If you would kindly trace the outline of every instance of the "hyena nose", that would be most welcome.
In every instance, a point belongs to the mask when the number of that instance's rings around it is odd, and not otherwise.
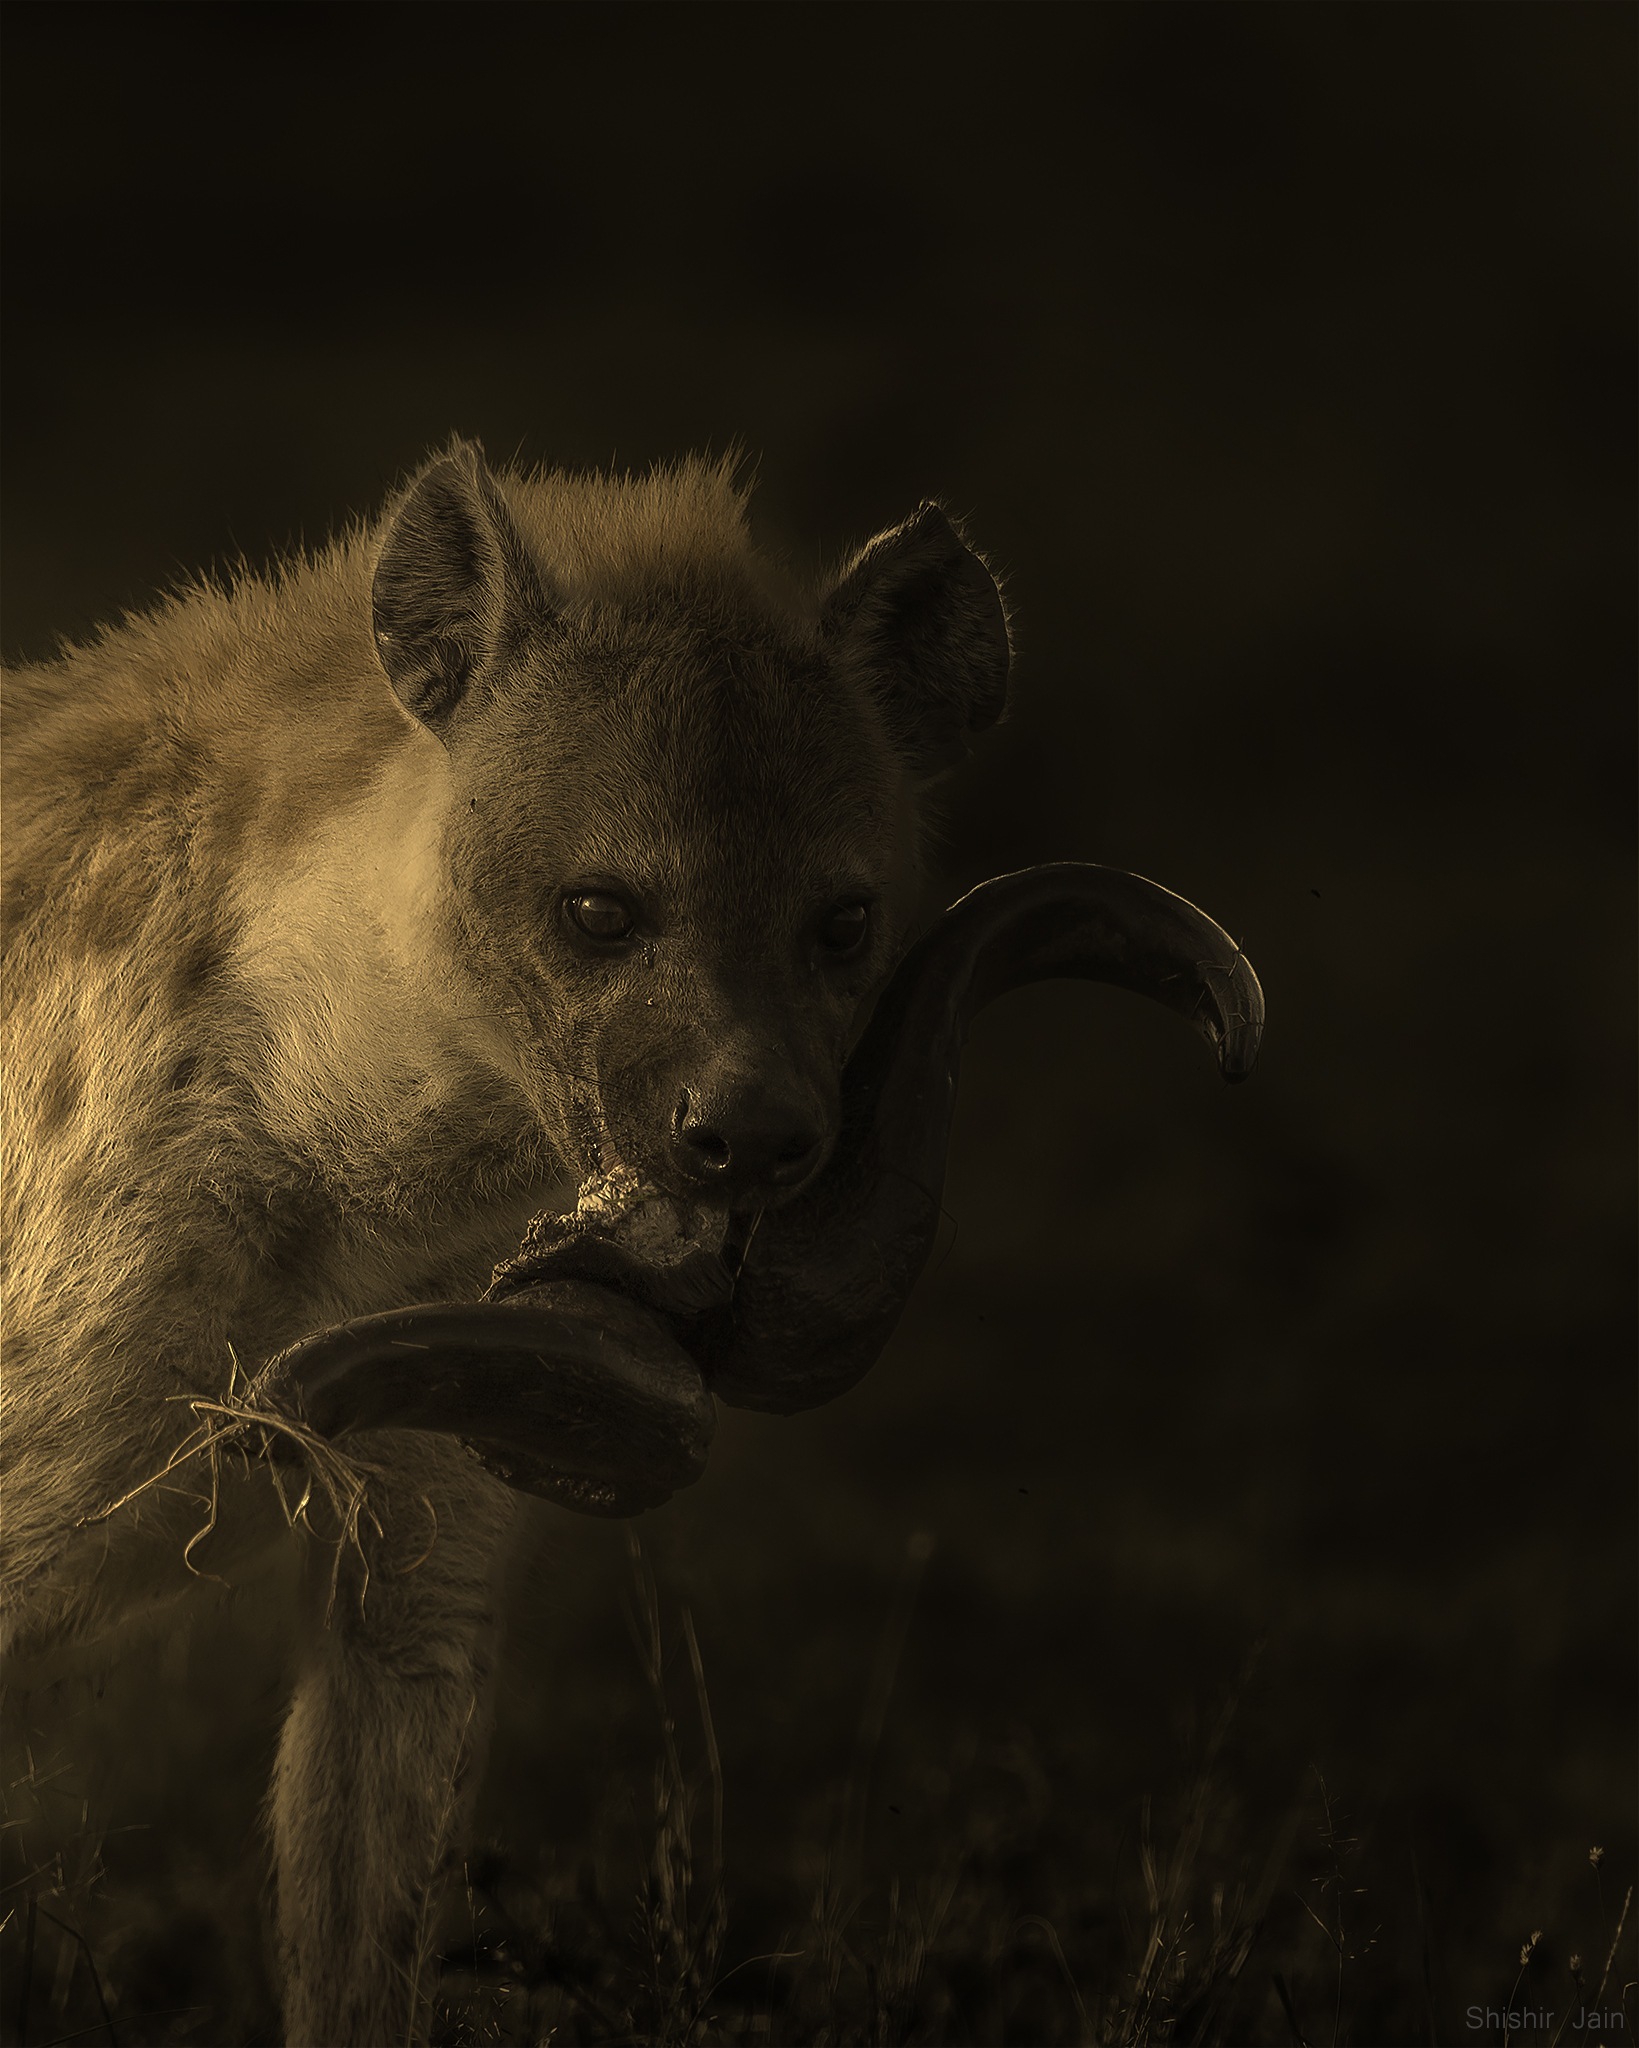
[[[691,1106],[677,1120],[670,1153],[677,1168],[698,1184],[727,1191],[754,1186],[793,1187],[805,1180],[817,1164],[824,1145],[823,1135],[808,1122],[772,1106],[750,1107],[738,1113],[714,1115]]]

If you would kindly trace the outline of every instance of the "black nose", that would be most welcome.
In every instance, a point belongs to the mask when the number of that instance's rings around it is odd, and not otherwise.
[[[805,1180],[817,1164],[824,1144],[823,1134],[786,1107],[753,1104],[718,1114],[692,1105],[678,1117],[670,1149],[675,1167],[697,1184],[726,1190],[754,1186],[793,1187]]]

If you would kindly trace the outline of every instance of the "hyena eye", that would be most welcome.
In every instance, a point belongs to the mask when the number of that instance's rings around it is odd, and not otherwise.
[[[827,950],[839,953],[851,952],[857,948],[865,936],[869,923],[868,908],[863,902],[837,905],[822,918],[819,927],[820,942]]]
[[[626,938],[633,930],[634,920],[626,905],[615,895],[601,891],[588,891],[566,898],[565,914],[581,932],[596,939],[616,940]]]

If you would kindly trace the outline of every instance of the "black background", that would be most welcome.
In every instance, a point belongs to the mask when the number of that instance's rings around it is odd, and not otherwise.
[[[502,460],[627,468],[738,438],[761,459],[753,525],[799,563],[833,556],[938,494],[1007,575],[1020,646],[1012,720],[944,794],[943,896],[1036,860],[1093,859],[1144,872],[1201,904],[1247,946],[1270,1001],[1263,1065],[1235,1092],[1177,1022],[1114,991],[1055,985],[988,1012],[968,1052],[941,1249],[888,1356],[852,1397],[787,1423],[725,1412],[708,1478],[641,1529],[669,1614],[692,1603],[724,1759],[734,1953],[774,1947],[802,1892],[912,1531],[933,1535],[874,1782],[867,1874],[916,1884],[939,1841],[969,1839],[975,1916],[1052,1915],[1084,1987],[1114,1981],[1113,1898],[1132,1874],[1140,1796],[1154,1792],[1157,1833],[1250,1646],[1266,1640],[1226,1748],[1208,1857],[1255,1875],[1294,1811],[1299,1891],[1321,1770],[1353,1833],[1372,1952],[1350,1978],[1352,2039],[1428,2039],[1411,1857],[1428,1895],[1438,2024],[1505,1993],[1530,1930],[1545,1926],[1553,1963],[1602,1941],[1587,1848],[1603,1844],[1609,1911],[1633,1874],[1632,880],[1634,11],[1627,6],[10,6],[5,14],[4,647],[33,659],[195,570],[323,539],[456,429]],[[30,1697],[34,1751],[66,1763],[58,1803],[11,1788],[37,1855],[84,1791],[109,1876],[68,1895],[129,2011],[256,1992],[254,1817],[284,1686],[273,1602],[242,1602],[103,1675]],[[656,1735],[621,1619],[624,1532],[542,1511],[540,1547],[516,1577],[511,1675],[480,1825],[552,1888],[649,1772]],[[1270,1952],[1322,2011],[1326,1950],[1291,1900]],[[198,2018],[148,2022],[147,2038],[220,2039]],[[1250,2038],[1280,2037],[1272,1998]]]

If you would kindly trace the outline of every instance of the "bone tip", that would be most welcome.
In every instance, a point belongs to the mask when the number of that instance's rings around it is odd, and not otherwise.
[[[1241,1030],[1225,1037],[1219,1047],[1220,1073],[1227,1084],[1239,1084],[1248,1079],[1256,1068],[1261,1044],[1261,1026]]]

